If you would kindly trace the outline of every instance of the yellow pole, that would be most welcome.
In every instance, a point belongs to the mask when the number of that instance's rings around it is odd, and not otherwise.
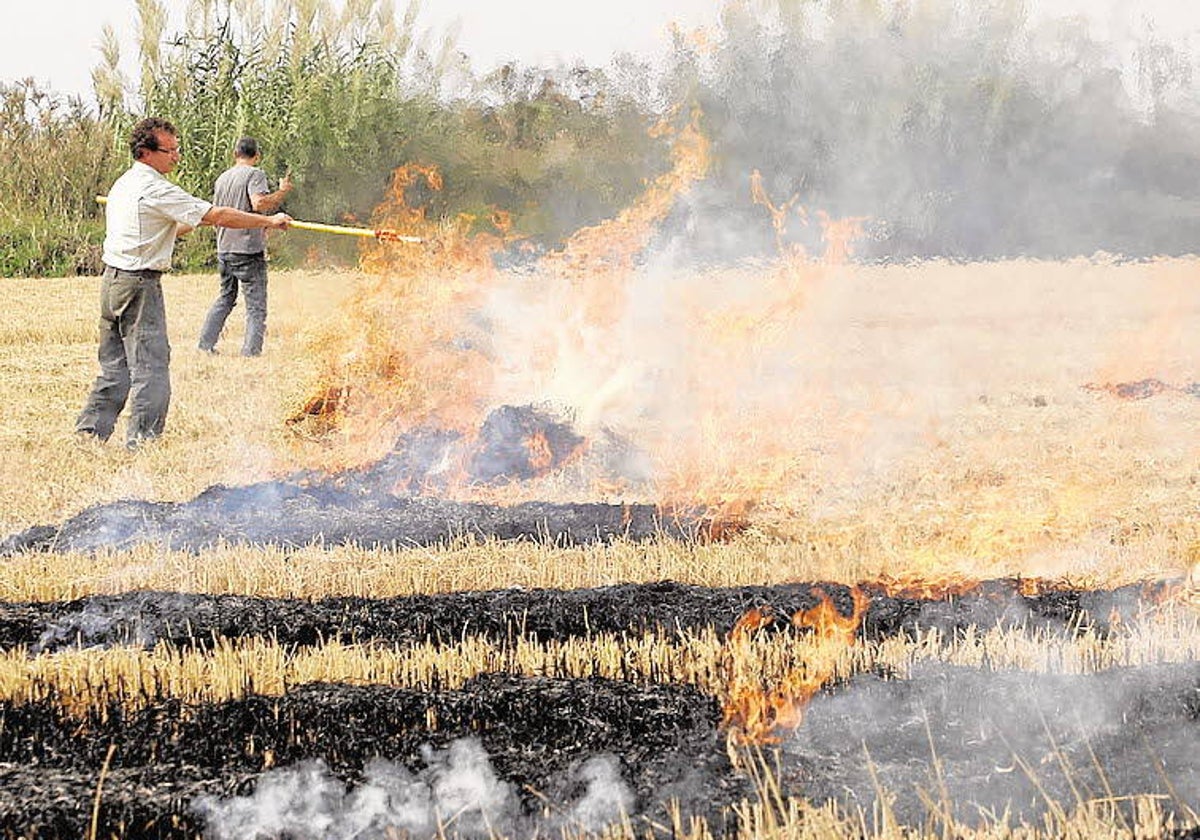
[[[341,235],[348,235],[373,238],[388,242],[422,243],[424,239],[414,236],[403,235],[388,229],[380,229],[376,230],[365,228],[334,225],[296,220],[292,220],[290,227],[303,230]],[[96,201],[102,204],[107,204],[107,196],[97,196]]]
[[[293,220],[290,226],[297,229],[341,235],[348,235],[377,238],[383,241],[394,241],[414,243],[419,243],[425,241],[419,237],[402,235],[387,229],[374,230],[365,228],[343,226]]]

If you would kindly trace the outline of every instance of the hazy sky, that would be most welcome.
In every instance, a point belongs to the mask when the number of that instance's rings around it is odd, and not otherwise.
[[[613,51],[653,52],[667,43],[668,25],[673,21],[689,28],[713,23],[722,0],[606,0],[586,3],[569,0],[425,0],[421,20],[425,26],[440,30],[456,19],[462,21],[458,44],[472,59],[477,69],[488,69],[506,59],[515,58],[527,63],[545,64],[581,58],[591,64],[604,64]],[[120,35],[127,73],[134,64],[134,0],[0,0],[5,25],[0,28],[0,81],[10,82],[27,76],[59,92],[91,95],[90,70],[99,60],[97,45],[103,24],[111,24]],[[1195,0],[1029,0],[1036,14],[1087,14],[1101,37],[1119,39],[1153,19],[1161,32],[1175,37],[1187,32],[1200,32],[1200,3]],[[183,10],[186,0],[167,0],[168,9]],[[405,0],[397,0],[396,7],[404,8]]]
[[[614,51],[653,52],[669,43],[668,26],[673,21],[690,28],[713,21],[721,3],[704,0],[604,0],[600,3],[579,3],[572,0],[424,0],[419,26],[442,31],[457,19],[462,23],[457,45],[470,56],[477,69],[487,69],[509,58],[540,64],[581,58],[591,64],[603,64]],[[0,31],[0,81],[9,82],[28,76],[59,92],[91,95],[90,71],[100,60],[97,46],[103,25],[110,24],[120,34],[124,67],[129,73],[135,57],[135,1],[129,0],[0,0],[5,13]],[[186,0],[167,0],[167,9],[178,12],[186,7]],[[406,0],[396,0],[396,8],[405,9]]]

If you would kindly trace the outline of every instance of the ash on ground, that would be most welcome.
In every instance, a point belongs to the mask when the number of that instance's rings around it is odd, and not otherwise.
[[[418,429],[403,435],[389,454],[372,465],[334,476],[305,472],[285,479],[235,487],[213,485],[191,501],[179,503],[126,500],[90,507],[60,525],[37,525],[0,541],[0,557],[24,551],[78,551],[121,550],[144,544],[197,552],[224,544],[294,547],[313,545],[353,545],[372,548],[431,546],[466,539],[530,540],[560,544],[580,544],[617,539],[704,538],[713,525],[704,511],[674,510],[668,513],[651,504],[529,502],[507,505],[452,500],[441,495],[456,483],[492,488],[577,469],[576,481],[597,476],[629,483],[644,480],[635,450],[626,441],[608,432],[589,442],[572,429],[569,422],[539,408],[502,406],[489,415],[476,435],[469,438],[441,429]]]
[[[966,824],[1036,824],[1059,808],[1069,812],[1082,802],[1107,802],[1133,824],[1133,796],[1156,797],[1166,813],[1185,823],[1200,810],[1200,663],[1112,669],[1093,675],[1045,674],[933,665],[919,669],[910,679],[889,679],[863,674],[819,694],[806,709],[804,723],[781,747],[785,782],[816,802],[837,801],[848,813],[864,815],[868,824],[886,806],[903,825],[936,828],[947,816]]]
[[[854,609],[850,586],[825,582],[733,587],[707,587],[664,581],[574,589],[508,589],[399,596],[390,598],[337,597],[309,599],[144,591],[90,596],[70,601],[38,603],[0,602],[0,651],[24,646],[37,653],[74,647],[151,646],[164,641],[179,648],[208,647],[223,639],[270,638],[284,646],[312,646],[332,641],[348,644],[452,644],[468,635],[501,643],[518,638],[544,643],[604,634],[687,633],[710,629],[723,637],[752,609],[773,616],[761,632],[796,633],[789,617],[816,606],[826,596],[844,616]],[[935,628],[949,638],[974,627],[998,627],[1070,638],[1083,633],[1107,634],[1113,622],[1126,623],[1160,599],[1171,583],[1131,585],[1109,590],[1046,588],[1036,594],[1024,594],[1019,580],[988,580],[950,599],[900,597],[863,586],[870,598],[858,633],[863,640],[878,640],[897,635],[912,636]]]

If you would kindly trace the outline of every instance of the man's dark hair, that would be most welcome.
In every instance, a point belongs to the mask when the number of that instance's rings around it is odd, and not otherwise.
[[[242,137],[236,142],[234,150],[236,156],[240,158],[249,159],[256,157],[259,153],[258,141],[252,137]]]
[[[160,150],[156,132],[164,132],[176,137],[178,136],[178,131],[171,121],[156,117],[149,117],[143,119],[136,124],[131,132],[130,141],[131,153],[135,160],[140,160],[145,152]]]

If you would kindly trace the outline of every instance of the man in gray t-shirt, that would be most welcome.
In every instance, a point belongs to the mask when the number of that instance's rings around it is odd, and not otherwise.
[[[266,326],[267,296],[267,275],[264,232],[259,229],[238,229],[217,227],[217,252],[220,275],[220,292],[207,314],[199,339],[199,349],[212,354],[228,317],[236,304],[239,288],[243,291],[246,308],[246,329],[241,355],[254,356],[261,355]],[[261,157],[257,141],[251,137],[242,137],[236,144],[234,150],[235,164],[220,175],[215,184],[213,204],[263,214],[276,212],[292,189],[291,176],[284,176],[277,191],[270,192],[265,172],[258,167]]]

